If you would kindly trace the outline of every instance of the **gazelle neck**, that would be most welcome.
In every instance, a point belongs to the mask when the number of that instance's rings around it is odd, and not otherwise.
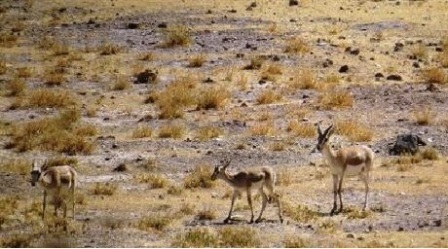
[[[223,174],[221,174],[221,179],[222,179],[228,183],[231,184],[235,183],[234,182],[234,176],[230,174],[226,171],[225,170]]]
[[[337,161],[336,151],[332,149],[328,143],[323,144],[322,153],[327,160],[331,167],[338,165],[338,159]]]

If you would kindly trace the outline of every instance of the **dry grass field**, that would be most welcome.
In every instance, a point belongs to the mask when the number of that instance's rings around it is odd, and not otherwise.
[[[230,0],[74,0],[2,0],[0,8],[0,247],[448,247],[448,11],[448,2],[444,0],[364,0],[320,1],[256,0],[252,1]],[[336,147],[362,143],[372,148],[376,155],[370,188],[370,209],[362,211],[364,185],[356,178],[345,179],[343,195],[345,208],[341,214],[329,216],[333,200],[331,175],[321,154],[313,151],[317,141],[316,122],[335,123],[336,133],[331,142]],[[212,168],[224,158],[232,158],[230,172],[270,165],[277,173],[276,190],[280,196],[285,222],[279,224],[273,203],[267,206],[263,223],[247,224],[251,212],[244,196],[235,202],[236,219],[230,224],[223,223],[230,206],[231,190],[224,181],[211,181]],[[52,216],[51,207],[42,222],[42,190],[29,184],[32,159],[47,160],[53,165],[71,164],[80,174],[76,200],[77,210],[75,220]],[[387,152],[398,134],[415,133],[429,142],[417,155],[390,156]],[[254,207],[257,215],[261,205],[261,196],[254,196]]]

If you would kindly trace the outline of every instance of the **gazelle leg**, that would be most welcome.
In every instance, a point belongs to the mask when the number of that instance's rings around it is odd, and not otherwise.
[[[75,195],[75,188],[76,187],[72,186],[72,210],[73,220],[75,220],[75,200],[76,202]]]
[[[262,198],[262,206],[259,216],[256,220],[255,222],[257,223],[261,221],[261,218],[264,211],[266,207],[268,201],[268,197],[267,196],[264,192],[262,188],[260,188],[259,193],[261,194]]]
[[[333,194],[334,200],[332,209],[330,213],[330,215],[332,215],[336,212],[337,206],[337,198],[338,190],[337,192],[338,182],[338,175],[334,174],[333,175]]]
[[[253,223],[254,221],[253,207],[252,202],[251,193],[250,188],[247,188],[247,199],[251,212],[251,218],[249,222],[249,223]]]
[[[339,207],[338,214],[340,211],[341,213],[343,209],[342,194],[341,196],[342,191],[342,187],[344,174],[343,173],[340,177],[339,181],[338,192],[340,204],[340,209]]]
[[[361,175],[361,178],[365,185],[365,198],[363,208],[363,210],[366,210],[368,207],[368,202],[369,186],[369,175],[367,172],[365,175]]]
[[[231,205],[228,215],[228,216],[224,221],[224,223],[228,223],[229,220],[231,220],[231,217],[234,204],[236,197],[240,194],[236,191],[234,191],[232,196]]]

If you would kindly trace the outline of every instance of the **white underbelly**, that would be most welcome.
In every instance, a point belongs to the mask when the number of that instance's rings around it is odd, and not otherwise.
[[[365,171],[365,164],[362,164],[358,165],[347,165],[347,167],[345,173],[347,176],[351,176],[358,175],[362,172]]]

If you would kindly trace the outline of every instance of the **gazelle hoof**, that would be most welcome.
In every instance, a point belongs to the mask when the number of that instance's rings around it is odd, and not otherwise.
[[[261,218],[257,218],[259,219],[255,220],[255,223],[259,223],[264,219]]]
[[[230,220],[230,218],[226,218],[223,222],[224,224],[228,224]]]

